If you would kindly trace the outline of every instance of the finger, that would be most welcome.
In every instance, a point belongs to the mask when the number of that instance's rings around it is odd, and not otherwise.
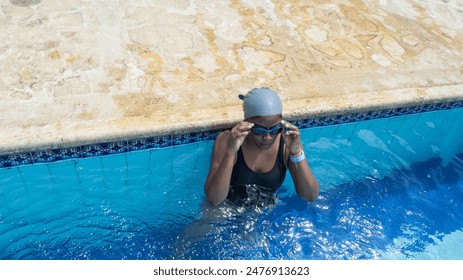
[[[246,122],[241,122],[237,124],[234,128],[235,129],[238,131],[244,131],[248,130],[252,128],[254,124]]]
[[[240,132],[238,135],[238,137],[245,137],[251,132],[249,131],[242,131],[244,132]]]
[[[286,135],[291,135],[298,136],[300,135],[300,131],[298,130],[287,130],[286,133]]]
[[[247,130],[251,129],[254,125],[254,123],[246,122],[242,122],[240,126],[243,130]]]
[[[247,122],[243,121],[244,122],[237,123],[232,129],[232,131],[242,131],[247,130],[253,127],[254,124],[252,123]]]
[[[284,127],[288,130],[298,130],[297,126],[294,125],[286,121],[282,120],[281,122]]]
[[[254,123],[246,121],[242,121],[241,124],[244,124],[252,126],[250,127],[254,126]]]
[[[281,124],[283,124],[286,128],[286,126],[290,127],[288,126],[295,126],[293,124],[287,121],[283,120],[282,119]]]
[[[247,130],[241,131],[237,128],[238,129],[232,129],[231,134],[234,139],[245,137],[250,133],[250,130]]]
[[[230,132],[232,137],[235,138],[239,137],[240,132],[241,133],[238,126],[236,126],[232,128]]]
[[[285,131],[287,132],[283,134],[286,134],[286,136],[291,138],[292,140],[296,140],[300,139],[300,132],[297,130],[287,130],[289,131]]]
[[[285,132],[288,134],[290,134],[294,132],[299,132],[299,131],[298,127],[293,125],[287,124],[285,125],[284,126]]]
[[[244,127],[237,129],[237,133],[241,134],[242,133],[246,133],[248,134],[251,130],[251,128],[247,127]]]

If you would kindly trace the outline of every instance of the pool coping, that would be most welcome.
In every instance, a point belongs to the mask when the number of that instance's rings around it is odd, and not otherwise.
[[[151,136],[129,135],[121,136],[122,139],[113,139],[109,141],[98,141],[80,144],[70,143],[61,143],[61,147],[29,147],[30,150],[0,154],[0,169],[40,163],[48,163],[65,160],[116,154],[142,150],[163,148],[203,141],[214,140],[219,133],[227,129],[238,120],[230,120],[216,123],[212,127],[210,123],[197,126],[184,126],[179,129],[174,128],[170,131],[160,132]],[[348,107],[337,110],[321,111],[308,117],[307,112],[285,113],[285,119],[290,120],[301,129],[313,127],[332,125],[383,118],[393,117],[439,110],[445,110],[463,108],[463,97],[457,95],[449,98],[430,100],[414,100],[407,104],[379,104],[375,107],[372,103],[366,108],[352,108]]]
[[[377,117],[412,112],[428,103],[427,108],[463,101],[462,36],[458,15],[459,6],[452,2],[443,6],[430,3],[394,6],[383,3],[333,3],[329,5],[303,5],[308,9],[301,14],[299,9],[287,9],[291,2],[279,6],[251,3],[225,3],[218,14],[207,7],[207,2],[192,6],[152,5],[131,1],[126,6],[114,5],[33,3],[29,5],[10,4],[4,11],[6,17],[3,49],[5,76],[0,82],[2,109],[0,143],[0,168],[11,166],[135,150],[145,147],[163,147],[213,139],[218,133],[242,119],[241,103],[236,96],[255,87],[267,86],[276,90],[283,99],[283,118],[298,124],[328,125],[332,123],[354,121],[360,116]],[[160,13],[170,15],[162,21],[145,21],[149,17]]]

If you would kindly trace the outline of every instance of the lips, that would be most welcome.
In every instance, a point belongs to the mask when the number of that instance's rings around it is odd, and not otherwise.
[[[264,147],[269,147],[273,144],[271,143],[262,143],[261,146]]]

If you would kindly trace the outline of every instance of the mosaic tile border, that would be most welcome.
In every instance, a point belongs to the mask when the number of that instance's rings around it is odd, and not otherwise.
[[[131,140],[87,145],[76,147],[33,152],[21,153],[0,156],[0,168],[6,168],[37,163],[47,163],[69,159],[80,158],[114,154],[140,150],[161,148],[192,143],[202,141],[214,140],[222,130],[209,130],[211,131],[196,132],[185,134],[172,135]],[[394,108],[363,112],[333,115],[307,119],[296,120],[292,122],[301,129],[306,128],[340,124],[354,122],[413,114],[439,110],[446,110],[459,108],[463,108],[463,101],[454,101],[445,103],[425,104],[418,106]]]

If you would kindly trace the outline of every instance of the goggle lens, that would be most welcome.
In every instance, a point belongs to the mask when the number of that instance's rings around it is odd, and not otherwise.
[[[256,135],[260,136],[268,133],[272,135],[276,135],[281,132],[283,128],[281,124],[279,124],[269,129],[267,129],[261,126],[254,124],[254,125],[251,129],[252,132]]]

